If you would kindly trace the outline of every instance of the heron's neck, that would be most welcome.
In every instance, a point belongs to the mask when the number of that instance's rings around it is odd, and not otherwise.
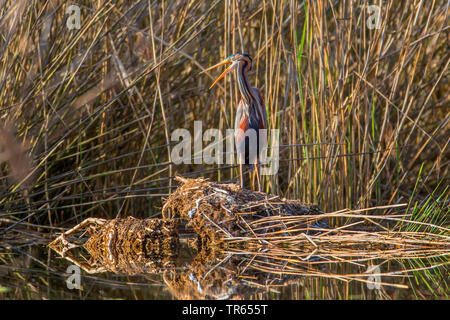
[[[242,96],[242,98],[249,108],[250,107],[251,107],[255,98],[247,77],[247,72],[250,68],[247,61],[244,61],[239,63],[238,68],[238,72],[237,76],[238,82],[238,86]]]

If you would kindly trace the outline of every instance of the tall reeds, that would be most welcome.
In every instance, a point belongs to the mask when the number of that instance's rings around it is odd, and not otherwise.
[[[379,2],[380,19],[374,29],[366,2],[298,1],[215,1],[211,2],[161,1],[79,1],[81,29],[69,29],[66,21],[71,18],[66,1],[22,1],[3,1],[0,12],[0,120],[13,123],[19,141],[28,141],[36,179],[25,201],[19,185],[5,179],[10,173],[7,165],[2,166],[0,210],[18,219],[33,214],[36,223],[53,223],[90,216],[113,217],[120,213],[145,217],[156,213],[162,197],[172,191],[174,175],[205,176],[222,181],[237,179],[237,168],[223,165],[176,165],[171,162],[171,132],[179,127],[193,130],[193,120],[201,120],[204,128],[232,129],[239,93],[230,77],[214,90],[207,91],[214,75],[197,75],[203,68],[233,53],[243,51],[253,55],[254,66],[249,75],[251,82],[263,92],[271,128],[280,128],[280,167],[278,175],[265,177],[265,191],[308,202],[319,203],[325,211],[391,204],[416,199],[420,202],[443,192],[448,183],[449,101],[448,3],[444,1],[426,1]]]

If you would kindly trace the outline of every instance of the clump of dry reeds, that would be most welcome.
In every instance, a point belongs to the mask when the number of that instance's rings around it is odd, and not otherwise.
[[[178,177],[174,178],[182,184],[168,198],[165,202],[162,211],[163,218],[176,218],[187,221],[187,227],[191,228],[202,238],[202,242],[206,242],[209,247],[212,243],[221,242],[223,238],[245,238],[252,235],[257,236],[251,225],[264,218],[284,216],[311,215],[322,213],[316,205],[304,204],[299,201],[282,199],[276,196],[271,196],[261,192],[255,192],[250,190],[242,189],[237,185],[211,182],[202,178],[192,179]],[[260,228],[268,232],[277,232],[289,235],[294,234],[281,222]],[[321,218],[313,218],[303,225],[303,229]]]
[[[97,273],[109,271],[115,273],[138,274],[153,272],[172,266],[178,252],[179,243],[178,234],[175,229],[175,221],[156,219],[143,220],[130,217],[123,219],[104,219],[88,218],[73,228],[61,234],[49,244],[49,247],[63,257],[81,267],[88,273]],[[89,258],[75,256],[70,249],[83,247],[89,254]],[[82,240],[82,235],[89,233],[89,238]],[[69,237],[75,237],[74,241],[70,242]]]

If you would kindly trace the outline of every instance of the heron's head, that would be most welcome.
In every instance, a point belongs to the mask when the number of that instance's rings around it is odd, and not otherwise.
[[[224,65],[229,65],[227,68],[217,79],[211,86],[210,89],[229,72],[235,68],[241,63],[245,64],[244,65],[244,70],[248,71],[251,69],[252,63],[252,59],[249,54],[241,53],[236,53],[226,58],[226,59],[219,63],[208,68],[201,72],[202,73],[218,67]]]

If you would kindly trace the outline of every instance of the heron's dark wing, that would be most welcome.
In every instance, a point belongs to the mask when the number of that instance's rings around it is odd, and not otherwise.
[[[260,110],[261,112],[263,124],[265,129],[268,129],[268,124],[266,108],[264,101],[263,97],[262,99],[261,91],[257,88],[252,88],[259,101],[258,100]]]

